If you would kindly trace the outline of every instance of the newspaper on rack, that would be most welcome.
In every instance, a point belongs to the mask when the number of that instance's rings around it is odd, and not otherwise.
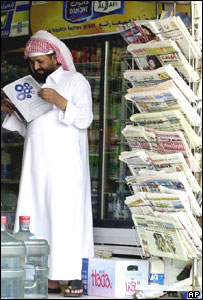
[[[180,230],[177,223],[175,219],[170,216],[160,217],[158,218],[154,216],[141,215],[137,215],[133,214],[132,217],[134,223],[143,249],[146,255],[149,255],[163,257],[167,257],[186,261],[190,258],[183,244],[181,235],[180,234]]]
[[[192,225],[190,220],[189,220],[188,216],[185,212],[181,211],[179,211],[179,212],[167,214],[168,213],[164,213],[165,216],[169,217],[169,216],[173,218],[177,223],[178,227],[180,230],[179,232],[181,236],[183,244],[190,258],[199,257],[197,256],[201,255],[202,245],[200,238],[196,235],[195,229]],[[155,214],[157,218],[163,217],[163,213],[156,212]]]
[[[184,172],[185,175],[194,193],[201,193],[201,188],[193,174],[186,161],[182,153],[178,152],[179,153],[163,154],[157,154],[151,151],[139,150],[133,150],[131,151],[125,151],[120,154],[119,159],[127,164],[133,176],[137,176],[140,174],[140,170],[143,169],[154,170],[159,171],[163,171],[167,173],[180,172]]]
[[[175,68],[182,78],[188,82],[195,82],[199,79],[199,75],[197,73],[184,56],[175,42],[170,40],[164,41],[151,41],[147,43],[139,44],[131,44],[127,46],[127,49],[135,58],[136,63],[141,70],[152,70],[170,64]]]
[[[160,192],[160,188],[158,187],[162,186],[165,187],[169,189],[174,189],[180,191],[184,191],[187,193],[190,200],[190,204],[192,211],[194,215],[200,216],[202,212],[200,207],[193,193],[191,186],[190,186],[184,173],[182,172],[166,173],[158,171],[158,172],[154,171],[146,172],[142,171],[143,174],[139,176],[127,176],[126,179],[127,183],[130,184],[134,193],[141,192]]]
[[[142,31],[141,27],[137,26],[138,25],[131,23],[133,22],[129,22],[125,24],[119,24],[117,30],[121,35],[125,41],[129,44],[134,43],[144,43],[149,41],[149,39],[145,36],[143,31]]]
[[[146,20],[138,20],[124,24],[120,24],[117,30],[128,44],[146,43],[152,40],[162,41],[165,40],[171,40],[176,42],[184,55],[189,59],[195,58],[197,59],[201,58],[201,51],[199,47],[183,22],[180,17],[173,16],[166,19]]]
[[[194,236],[194,243],[200,250],[202,246],[201,243],[200,238],[202,234],[202,229],[192,214],[189,207],[188,198],[186,194],[182,193],[173,194],[157,193],[149,193],[139,192],[134,195],[126,197],[125,203],[129,208],[132,214],[140,215],[153,215],[157,212],[162,213],[176,213],[182,211],[186,213],[187,217],[185,220],[189,225],[188,232],[192,232],[192,236]]]
[[[182,131],[188,144],[189,148],[195,149],[196,148],[201,147],[201,140],[200,138],[195,132],[179,110],[170,110],[168,111],[157,112],[149,113],[143,113],[133,114],[130,118],[130,120],[134,122],[136,125],[151,128],[162,131]]]
[[[131,149],[141,149],[151,151],[156,153],[165,154],[173,153],[182,152],[189,166],[193,172],[199,171],[200,167],[197,161],[193,155],[183,134],[182,131],[160,131],[150,128],[140,126],[126,125],[126,127],[121,131],[127,141],[128,144]]]
[[[192,90],[174,68],[171,64],[169,64],[154,70],[126,70],[124,73],[124,78],[130,81],[133,87],[144,86],[148,86],[156,84],[167,81],[171,79],[176,85],[178,89],[182,92],[189,102],[194,103],[196,102],[198,98]]]
[[[136,87],[128,89],[128,93],[125,95],[125,99],[132,101],[137,108],[141,113],[147,112],[166,111],[164,110],[179,109],[185,115],[189,123],[193,126],[199,126],[201,123],[201,118],[185,97],[173,82],[172,80],[168,80],[159,84],[149,86],[141,87]]]
[[[194,39],[183,22],[180,17],[173,16],[166,19],[152,20],[144,20],[132,21],[136,28],[141,28],[144,32],[145,36],[157,36],[161,40],[171,40],[176,42],[184,55],[189,59],[195,58],[197,59],[201,58],[201,51]]]

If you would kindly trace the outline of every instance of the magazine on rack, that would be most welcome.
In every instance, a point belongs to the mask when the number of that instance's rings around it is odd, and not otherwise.
[[[159,171],[163,171],[166,173],[180,172],[184,172],[185,175],[193,191],[193,192],[197,193],[201,192],[201,188],[193,174],[186,161],[182,153],[178,152],[179,153],[163,154],[157,154],[151,151],[139,150],[134,150],[130,151],[125,151],[120,154],[119,159],[127,164],[133,176],[138,176],[142,173],[140,171],[143,169]]]
[[[128,89],[128,93],[125,95],[125,99],[132,101],[141,113],[148,112],[165,111],[163,110],[179,109],[186,117],[189,123],[193,126],[199,126],[201,122],[201,118],[185,97],[173,82],[171,79],[167,81],[159,84],[149,86],[141,87],[136,87]]]
[[[152,129],[145,127],[129,125],[125,125],[127,126],[121,131],[127,141],[128,144],[131,149],[141,149],[146,150],[157,153],[164,154],[182,152],[191,170],[195,172],[199,171],[200,167],[197,161],[193,155],[183,134],[182,131],[160,131]]]
[[[199,76],[192,66],[189,63],[185,57],[181,52],[175,41],[168,40],[166,41],[151,41],[147,43],[139,44],[131,44],[127,46],[127,50],[135,57],[135,61],[138,66],[140,70],[151,70],[159,68],[168,64],[171,64],[175,68],[182,78],[188,82],[196,82],[199,78]]]
[[[143,215],[138,215],[132,214],[132,218],[139,236],[142,247],[146,255],[150,255],[154,256],[165,257],[187,261],[188,257],[187,251],[184,246],[182,240],[177,222],[171,216],[159,217]]]
[[[13,82],[7,85],[2,89],[9,99],[15,106],[17,109],[22,115],[27,122],[29,122],[53,109],[53,105],[52,104],[47,102],[47,101],[42,100],[42,98],[38,96],[38,92],[41,88],[41,87],[34,79],[31,75],[28,75]]]
[[[164,66],[154,70],[126,70],[124,73],[124,78],[130,81],[133,87],[146,86],[154,85],[163,82],[170,80],[172,80],[177,87],[184,95],[190,103],[196,102],[198,98],[192,90],[173,67],[170,63],[169,65]]]
[[[200,147],[201,147],[201,140],[200,138],[193,129],[184,117],[182,113],[178,110],[171,110],[167,111],[148,113],[141,113],[133,114],[130,118],[131,121],[135,123],[135,125],[140,126],[142,126],[162,131],[182,131],[184,135],[190,149],[194,149]]]
[[[126,179],[127,183],[130,184],[134,193],[141,192],[160,192],[160,188],[158,187],[162,186],[165,187],[169,189],[173,189],[187,192],[188,196],[190,200],[190,204],[192,211],[194,215],[200,216],[202,212],[200,207],[194,195],[191,187],[188,182],[187,178],[183,172],[178,172],[168,173],[152,171],[144,172],[144,170],[143,169],[143,174],[139,176],[127,176]]]

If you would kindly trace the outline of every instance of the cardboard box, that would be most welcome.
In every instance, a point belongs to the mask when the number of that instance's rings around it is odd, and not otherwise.
[[[83,265],[82,274],[84,293],[86,295],[97,296],[101,296],[112,298],[132,298],[132,295],[138,290],[137,286],[142,284],[143,285],[148,285],[149,267],[149,261],[147,260],[114,258],[109,259],[97,258],[92,258],[90,259],[83,259]]]

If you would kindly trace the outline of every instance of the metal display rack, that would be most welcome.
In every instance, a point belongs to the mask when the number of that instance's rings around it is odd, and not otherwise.
[[[192,286],[164,285],[140,285],[139,288],[140,291],[144,291],[148,290],[152,291],[181,292],[198,291],[202,293],[202,287],[199,286],[198,281],[198,261],[202,259],[199,257],[194,257],[192,260]],[[174,13],[175,13],[176,9],[176,4],[191,4],[191,9],[192,26],[191,30],[192,34],[199,46],[201,45],[201,29],[202,29],[200,12],[198,5],[199,1],[156,1],[157,18],[158,18],[159,6],[159,2],[163,3],[172,4]],[[200,76],[200,80],[195,84],[189,83],[189,85],[196,95],[198,94],[198,90],[201,88],[202,80],[200,72],[201,65],[201,61],[196,59],[191,60],[189,56],[189,60],[194,69],[198,72]],[[123,59],[122,72],[135,69],[135,58],[125,52],[122,57]],[[133,115],[135,112],[135,108],[134,104],[130,101],[124,99],[124,94],[126,90],[130,87],[128,81],[124,79],[123,82],[123,98],[122,102],[131,112]],[[199,114],[202,115],[202,107],[199,103],[202,101],[202,97],[200,95],[196,106],[194,107]],[[148,256],[145,255],[141,247],[138,254],[144,259],[151,257],[150,255]],[[198,134],[201,129],[199,127],[194,129]],[[201,206],[201,195],[197,195],[199,196],[198,202]],[[137,243],[137,247],[140,247],[140,242],[136,239]],[[129,123],[127,120],[126,125],[133,122],[129,120]],[[122,108],[125,110],[125,116],[126,114],[126,109]],[[123,152],[125,148],[123,145]],[[201,177],[202,175],[202,169],[201,172]],[[123,142],[124,145],[124,141],[120,141]]]

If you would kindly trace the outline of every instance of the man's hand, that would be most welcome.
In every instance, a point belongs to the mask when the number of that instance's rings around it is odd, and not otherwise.
[[[2,111],[6,111],[9,115],[10,116],[13,114],[15,106],[14,105],[3,98],[1,98],[1,109]]]
[[[53,89],[49,88],[42,88],[38,93],[39,96],[44,100],[50,103],[57,105],[61,110],[65,110],[67,105],[67,103],[68,101],[57,92]]]

